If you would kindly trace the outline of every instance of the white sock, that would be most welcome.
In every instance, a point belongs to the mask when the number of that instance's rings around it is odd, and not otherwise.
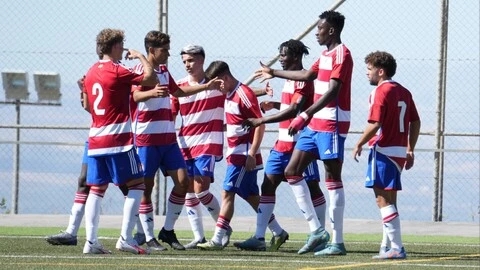
[[[219,213],[220,211],[220,207],[218,199],[208,190],[195,194],[196,196],[200,201],[207,209],[209,213],[215,222],[218,220]]]
[[[223,216],[219,216],[218,220],[216,224],[214,234],[211,240],[213,242],[216,244],[221,244],[223,238],[226,233],[227,229],[230,227],[229,222],[230,224],[230,220],[225,219]]]
[[[72,205],[71,212],[69,218],[69,222],[66,231],[65,231],[73,236],[77,236],[83,216],[84,216],[85,209],[85,205],[88,195],[87,193],[81,193],[77,192],[75,195],[74,204]]]
[[[384,225],[386,226],[386,232],[391,243],[391,248],[402,249],[403,245],[401,237],[400,220],[396,207],[394,205],[390,205],[380,209]]]
[[[166,214],[164,226],[163,228],[168,231],[174,230],[174,226],[180,215],[182,211],[183,207],[185,203],[185,196],[180,196],[176,194],[172,191],[169,197],[167,205],[167,209]]]
[[[334,181],[330,179],[326,179],[326,185],[328,190],[330,203],[329,208],[329,213],[331,224],[332,230],[331,243],[344,243],[343,234],[343,228],[345,200],[345,196],[343,187],[343,183],[340,181]]]
[[[275,201],[276,197],[274,196],[261,196],[260,198],[260,202],[257,210],[256,229],[255,235],[256,239],[265,238],[266,229],[269,223],[269,221],[273,213],[275,205]]]
[[[386,225],[382,223],[382,229],[383,233],[382,234],[382,238],[381,247],[390,247],[390,241],[388,237],[387,227]]]
[[[145,235],[145,238],[147,242],[154,238],[155,238],[154,233],[154,222],[153,207],[152,203],[140,203],[139,213],[139,217],[136,222],[137,226],[137,233],[138,231],[138,221],[140,221],[140,226]]]
[[[321,225],[318,219],[314,210],[313,205],[308,187],[308,186],[304,180],[293,183],[293,184],[289,182],[289,186],[290,186],[296,198],[296,201],[305,218],[308,222],[311,233],[321,227]]]
[[[200,201],[195,195],[194,193],[187,193],[185,198],[185,206],[187,214],[188,219],[190,223],[192,231],[194,235],[194,241],[201,241],[204,237],[204,232],[202,216],[202,211]]]
[[[98,228],[101,204],[103,198],[104,192],[96,192],[91,190],[87,199],[85,206],[85,222],[86,236],[86,240],[92,243],[96,243],[98,240]]]
[[[280,235],[283,231],[283,229],[280,225],[276,219],[275,215],[273,214],[272,214],[269,220],[268,227],[271,231],[274,236]]]
[[[133,230],[137,221],[139,213],[139,208],[142,196],[143,196],[144,190],[138,189],[130,189],[129,187],[129,192],[124,201],[123,216],[121,231],[121,237],[129,243],[133,241]]]
[[[144,230],[143,225],[140,218],[139,217],[136,222],[136,232],[140,234],[145,234]],[[139,216],[140,217],[140,213]]]
[[[314,208],[317,215],[317,217],[322,227],[325,228],[326,216],[326,203],[324,195],[319,197],[315,198],[311,201],[313,201]]]

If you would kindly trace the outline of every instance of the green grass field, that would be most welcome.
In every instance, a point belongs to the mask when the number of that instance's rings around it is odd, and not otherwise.
[[[378,261],[370,258],[378,252],[380,235],[372,234],[345,234],[345,241],[348,252],[347,256],[323,257],[314,257],[313,253],[302,255],[297,255],[297,251],[304,243],[306,235],[302,234],[291,234],[289,241],[282,246],[278,252],[250,252],[238,250],[231,245],[222,251],[202,251],[198,250],[178,251],[170,250],[160,253],[155,253],[148,255],[135,255],[115,250],[115,244],[119,231],[115,229],[101,229],[99,235],[104,246],[112,250],[113,254],[109,255],[83,255],[84,229],[80,229],[79,246],[51,246],[44,239],[45,235],[57,233],[61,228],[44,228],[0,227],[0,269],[223,269],[382,269],[480,269],[480,239],[473,237],[421,236],[404,236],[403,238],[408,257],[406,260]],[[177,235],[181,242],[186,243],[190,240],[191,232],[183,231],[178,231]],[[246,233],[233,233],[231,242],[243,240],[250,236]]]

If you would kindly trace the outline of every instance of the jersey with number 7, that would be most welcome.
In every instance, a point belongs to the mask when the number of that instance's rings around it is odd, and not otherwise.
[[[369,99],[369,103],[370,107],[369,111],[368,122],[377,122],[381,123],[381,127],[373,138],[369,142],[369,146],[374,147],[379,152],[387,156],[395,162],[399,168],[402,168],[406,158],[406,152],[407,148],[410,122],[419,120],[419,116],[413,99],[411,94],[408,90],[398,83],[391,80],[381,82],[371,93]]]

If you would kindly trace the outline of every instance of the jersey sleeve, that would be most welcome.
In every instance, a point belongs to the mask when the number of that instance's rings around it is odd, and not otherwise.
[[[136,69],[129,68],[123,65],[124,64],[119,64],[118,69],[117,76],[118,74],[118,80],[124,83],[125,83],[133,85],[141,85],[144,76],[143,73],[139,74],[139,73],[134,70]]]
[[[318,58],[312,65],[310,69],[311,70],[315,72],[316,73],[320,72],[319,71],[319,64],[320,58]]]
[[[330,76],[330,79],[338,79],[343,82],[347,81],[348,79],[351,75],[353,68],[353,60],[348,50],[338,50],[336,56],[332,58],[334,59],[332,69]]]
[[[170,99],[172,115],[175,117],[177,115],[178,115],[180,108],[180,106],[178,98],[171,95],[170,94]]]
[[[251,89],[247,87],[243,87],[243,92],[245,96],[240,98],[242,100],[240,110],[241,108],[242,115],[246,118],[261,118],[262,116],[259,105],[257,97]]]
[[[420,120],[420,119],[414,100],[413,102],[413,98],[411,98],[411,103],[409,107],[409,122],[414,122]]]
[[[295,81],[294,84],[294,92],[291,100],[291,104],[297,103],[298,104],[299,104],[306,101],[307,96],[311,95],[313,94],[308,92],[311,90],[311,89],[307,87],[308,83],[304,81]]]
[[[379,87],[373,91],[372,92],[370,96],[370,106],[368,118],[368,122],[370,123],[377,122],[381,123],[383,122],[385,106],[386,105],[385,100],[385,96],[384,96],[382,91],[379,91]]]

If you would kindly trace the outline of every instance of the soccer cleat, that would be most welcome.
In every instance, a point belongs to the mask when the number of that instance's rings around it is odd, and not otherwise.
[[[137,233],[139,232],[135,233],[133,239],[134,237],[134,239],[137,243],[139,246],[145,244],[146,242],[146,237],[144,233]]]
[[[128,252],[135,254],[139,254],[144,255],[149,254],[149,250],[143,249],[143,248],[138,246],[136,242],[135,244],[133,240],[132,243],[129,243],[120,236],[116,244],[116,248],[121,251]]]
[[[386,246],[381,246],[379,251],[379,255],[382,255],[386,253],[390,250],[390,248]]]
[[[185,247],[181,244],[179,242],[174,231],[175,230],[168,231],[163,228],[162,228],[158,235],[158,239],[161,240],[165,243],[169,244],[173,249],[178,250],[185,250]]]
[[[314,248],[313,251],[315,253],[324,249],[327,247],[327,243],[321,243],[321,244]]]
[[[403,246],[401,249],[393,248],[389,249],[388,251],[383,254],[381,254],[371,257],[374,259],[406,259],[407,256],[405,251]]]
[[[321,227],[311,233],[307,240],[306,244],[298,251],[298,254],[302,254],[307,253],[312,251],[318,246],[323,243],[327,243],[329,241],[330,237],[329,233],[323,228]]]
[[[223,250],[224,248],[225,247],[220,244],[218,244],[212,241],[208,241],[205,243],[201,243],[197,244],[197,248],[203,250]]]
[[[346,255],[347,252],[345,248],[344,243],[329,243],[331,244],[327,244],[325,248],[319,251],[314,253],[315,256],[323,256],[342,255]]]
[[[270,246],[268,249],[268,251],[277,251],[289,238],[289,234],[284,230],[283,229],[282,233],[276,236],[273,236],[270,241]]]
[[[84,246],[83,253],[86,254],[111,254],[111,251],[104,248],[99,242],[93,243],[89,241],[86,241]]]
[[[235,242],[233,245],[238,248],[242,250],[257,251],[266,251],[266,247],[265,240],[261,240],[256,238],[253,236],[252,237],[242,242]]]
[[[53,245],[77,245],[77,236],[74,236],[69,233],[63,231],[58,234],[47,236],[45,240],[49,243]]]
[[[223,247],[227,247],[230,242],[230,238],[233,232],[232,228],[230,226],[229,228],[226,232],[222,239],[222,245]]]
[[[150,241],[146,242],[147,248],[148,250],[153,251],[164,251],[168,249],[166,248],[159,243],[155,238],[152,238]]]
[[[185,245],[184,244],[185,249],[197,249],[197,245],[200,244],[205,243],[207,242],[205,238],[202,238],[200,241],[194,240],[191,242]]]

